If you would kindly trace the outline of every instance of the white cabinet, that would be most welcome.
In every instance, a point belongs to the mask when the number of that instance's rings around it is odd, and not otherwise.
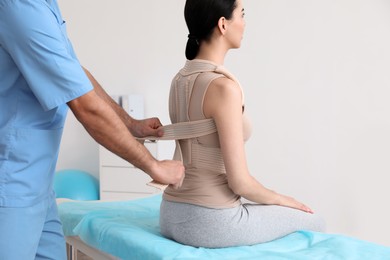
[[[112,153],[103,147],[99,146],[100,181],[100,200],[117,200],[132,199],[149,196],[160,192],[161,190],[145,185],[152,180],[148,175],[128,162]],[[157,158],[158,146],[158,142],[145,142],[145,146],[155,158]]]

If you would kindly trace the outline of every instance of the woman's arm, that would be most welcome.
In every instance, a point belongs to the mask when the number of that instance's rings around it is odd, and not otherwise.
[[[312,212],[308,207],[292,198],[279,194],[265,187],[250,175],[247,165],[244,144],[242,113],[242,95],[240,87],[232,80],[225,78],[218,78],[211,83],[206,93],[203,107],[205,116],[214,119],[218,130],[220,144],[226,169],[229,186],[235,193],[251,201],[262,204],[269,204],[285,206],[299,209],[308,212]]]

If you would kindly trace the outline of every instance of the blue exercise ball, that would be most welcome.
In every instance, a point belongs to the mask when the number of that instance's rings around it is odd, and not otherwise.
[[[54,190],[56,194],[56,198],[67,198],[75,200],[99,200],[99,184],[97,179],[87,172],[79,170],[71,170],[63,170],[56,172],[54,179]]]

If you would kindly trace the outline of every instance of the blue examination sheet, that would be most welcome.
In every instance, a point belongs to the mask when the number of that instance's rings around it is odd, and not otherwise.
[[[82,241],[102,251],[123,259],[227,259],[264,259],[313,260],[317,259],[346,260],[383,260],[390,259],[390,247],[383,246],[349,237],[340,235],[303,231],[296,232],[277,240],[263,244],[217,249],[197,248],[183,245],[162,237],[159,231],[159,210],[161,199],[161,195],[129,201],[115,202],[66,202],[59,205],[59,212],[63,225],[65,236],[79,236]]]

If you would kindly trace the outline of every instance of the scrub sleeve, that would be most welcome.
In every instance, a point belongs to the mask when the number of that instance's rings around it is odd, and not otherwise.
[[[67,37],[65,23],[62,18],[56,0],[0,0],[0,146],[0,259],[66,259],[64,238],[61,224],[58,217],[53,188],[53,181],[63,127],[68,109],[67,102],[85,94],[93,89],[80,64]]]

